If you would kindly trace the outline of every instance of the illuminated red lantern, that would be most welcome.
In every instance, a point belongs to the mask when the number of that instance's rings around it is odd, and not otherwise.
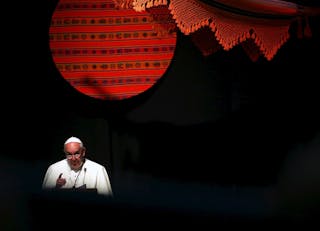
[[[90,1],[78,0],[60,0],[57,5],[52,15],[49,33],[50,50],[55,64],[61,75],[70,85],[80,92],[94,98],[105,100],[121,100],[135,96],[149,89],[163,76],[170,64],[173,57],[176,45],[176,33],[164,34],[157,33],[154,26],[154,17],[147,12],[137,12],[132,9],[123,9],[116,6],[112,0],[94,0]]]

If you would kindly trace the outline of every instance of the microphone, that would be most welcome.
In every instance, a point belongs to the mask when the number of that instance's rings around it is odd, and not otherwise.
[[[85,179],[86,175],[86,173],[87,169],[85,167],[84,169],[84,173],[83,184],[86,189]]]

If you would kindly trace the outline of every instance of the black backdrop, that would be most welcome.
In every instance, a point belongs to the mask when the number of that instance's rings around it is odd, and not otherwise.
[[[220,51],[208,57],[204,57],[194,45],[188,36],[178,33],[177,45],[174,58],[168,70],[156,85],[142,94],[126,100],[110,102],[97,100],[81,94],[67,84],[55,67],[48,47],[49,68],[43,75],[43,93],[36,97],[42,100],[39,109],[42,132],[48,136],[49,155],[38,154],[43,158],[51,161],[60,157],[61,144],[66,137],[79,134],[86,142],[91,157],[105,164],[116,175],[128,170],[145,174],[174,179],[211,182],[222,184],[268,185],[275,182],[289,152],[297,145],[310,141],[318,131],[318,114],[317,109],[319,94],[317,81],[318,65],[317,53],[319,49],[319,32],[314,29],[313,38],[298,40],[295,36],[295,23],[291,29],[292,37],[279,51],[271,62],[262,58],[254,64],[239,46],[228,52]],[[312,28],[317,28],[315,19],[311,23]],[[55,8],[52,2],[49,12]]]
[[[254,63],[246,55],[239,45],[230,51],[220,51],[205,58],[191,41],[190,37],[178,32],[177,46],[173,60],[166,73],[156,85],[142,94],[127,100],[112,102],[97,100],[81,94],[66,83],[57,70],[52,60],[48,43],[48,27],[56,2],[48,1],[47,22],[43,26],[43,20],[29,29],[38,33],[29,45],[23,45],[22,54],[18,58],[20,65],[14,66],[10,71],[12,78],[4,85],[10,88],[4,95],[3,133],[6,137],[2,150],[4,163],[9,162],[8,172],[3,171],[5,178],[12,173],[17,174],[18,182],[28,190],[40,187],[44,172],[49,164],[62,158],[62,145],[65,139],[71,135],[78,136],[86,143],[88,150],[88,157],[105,165],[109,171],[115,194],[121,194],[123,188],[128,194],[141,184],[143,192],[149,190],[148,184],[152,180],[159,179],[165,182],[189,182],[204,185],[219,185],[228,187],[265,186],[276,185],[280,179],[290,186],[298,184],[294,179],[297,170],[306,183],[314,184],[313,179],[319,180],[316,164],[320,160],[316,157],[319,129],[319,58],[319,30],[314,30],[313,38],[300,40],[295,37],[295,27],[293,23],[292,36],[281,48],[272,61],[267,61],[262,58]],[[312,28],[319,28],[318,19],[310,20]],[[9,167],[16,165],[19,170]]]

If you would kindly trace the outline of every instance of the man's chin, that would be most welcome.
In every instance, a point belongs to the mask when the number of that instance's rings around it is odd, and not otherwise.
[[[71,169],[73,170],[77,170],[81,167],[78,165],[77,165],[70,164]]]

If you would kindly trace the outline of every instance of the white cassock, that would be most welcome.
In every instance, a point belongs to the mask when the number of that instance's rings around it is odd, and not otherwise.
[[[112,190],[110,182],[109,177],[105,168],[105,167],[93,161],[86,159],[80,170],[76,171],[72,170],[69,165],[66,159],[57,162],[49,166],[47,170],[43,181],[42,188],[45,189],[51,189],[56,187],[56,181],[62,172],[61,178],[66,178],[66,184],[61,187],[65,189],[72,188],[78,188],[83,187],[87,189],[96,189],[98,194],[108,195],[112,195]]]

